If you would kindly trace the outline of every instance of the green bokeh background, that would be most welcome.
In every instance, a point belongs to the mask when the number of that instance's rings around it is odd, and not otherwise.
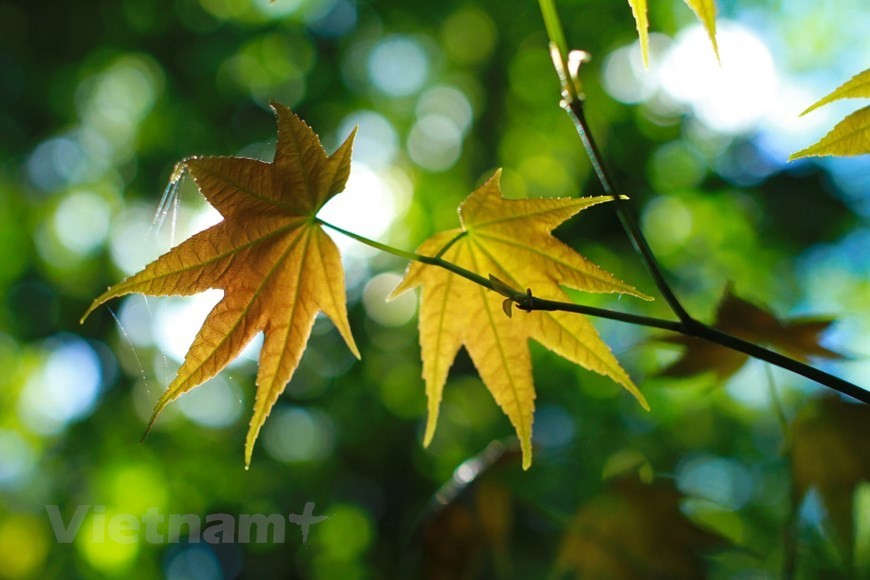
[[[435,231],[457,226],[456,204],[501,166],[508,197],[600,194],[570,121],[558,105],[559,91],[537,2],[356,2],[349,0],[126,0],[63,2],[0,4],[0,576],[12,578],[82,577],[171,578],[295,577],[312,578],[453,577],[460,568],[473,577],[539,577],[557,570],[559,549],[574,516],[608,489],[614,474],[636,473],[682,491],[684,518],[723,537],[699,562],[709,577],[777,576],[789,558],[783,533],[791,520],[799,575],[870,573],[870,495],[867,450],[848,441],[867,439],[867,419],[823,429],[820,449],[838,453],[843,493],[855,505],[834,509],[816,494],[793,502],[788,422],[814,413],[824,388],[753,362],[723,386],[708,376],[676,381],[655,375],[679,354],[654,342],[654,332],[606,321],[596,325],[653,406],[646,414],[626,392],[532,344],[537,396],[535,463],[524,473],[514,459],[510,427],[462,352],[451,370],[435,441],[425,450],[420,444],[426,414],[413,302],[381,303],[406,265],[393,257],[346,249],[350,321],[364,359],[355,362],[328,321],[318,320],[305,357],[260,437],[250,471],[243,468],[242,448],[253,398],[254,354],[166,410],[145,443],[138,444],[152,406],[178,366],[178,344],[196,325],[192,299],[126,297],[98,310],[83,326],[78,320],[96,294],[151,260],[208,218],[204,203],[188,179],[157,225],[151,224],[175,162],[191,155],[244,155],[269,159],[275,143],[270,99],[292,106],[332,150],[358,122],[353,211],[336,210],[336,224],[375,228],[378,239],[409,250]],[[617,100],[611,87],[623,69],[609,57],[637,36],[626,2],[575,0],[558,3],[570,44],[594,54],[583,75],[588,114],[606,157],[677,291],[692,312],[708,321],[726,284],[782,316],[822,313],[840,320],[824,343],[854,357],[824,368],[866,386],[870,348],[870,241],[867,158],[786,164],[771,142],[792,139],[790,152],[809,144],[812,134],[711,130],[686,106],[663,105],[661,95]],[[774,65],[791,87],[804,87],[803,106],[866,66],[868,14],[860,1],[819,3],[720,1],[720,14],[750,28],[770,46]],[[330,519],[313,526],[304,545],[299,528],[289,524],[284,541],[244,543],[149,542],[141,532],[129,544],[100,540],[105,527],[98,516],[160,514],[300,514],[308,501]],[[596,262],[649,294],[657,295],[609,207],[600,205],[559,228],[556,235]],[[444,509],[430,503],[441,484],[475,474],[473,458],[494,441],[505,442],[504,456]],[[662,0],[651,5],[652,29],[672,38],[694,20],[684,3]],[[669,318],[665,303],[576,294],[583,303]],[[55,505],[68,523],[78,506],[92,506],[72,544],[57,542],[45,507]],[[845,535],[829,515],[851,510],[855,521]],[[467,514],[461,526],[444,524],[447,509]],[[779,422],[770,386],[774,386],[786,424]],[[661,535],[676,529],[677,521],[660,520]]]

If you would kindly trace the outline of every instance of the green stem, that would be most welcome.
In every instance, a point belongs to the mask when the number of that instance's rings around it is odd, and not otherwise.
[[[561,311],[581,314],[670,331],[705,340],[736,351],[742,352],[754,358],[765,361],[810,379],[870,405],[870,392],[818,369],[723,332],[692,319],[688,321],[673,321],[615,311],[572,303],[541,299],[526,293],[516,291],[509,297],[521,310]],[[315,222],[352,238],[366,245],[402,258],[445,269],[495,292],[491,280],[443,259],[439,256],[431,257],[405,251],[373,240],[331,224],[315,217]],[[449,243],[455,243],[459,236]]]
[[[314,221],[337,232],[341,233],[375,249],[412,261],[416,261],[424,264],[437,266],[443,268],[491,290],[493,289],[491,282],[487,279],[471,271],[444,260],[440,256],[432,257],[405,251],[364,237],[360,235],[331,224],[315,216]],[[455,238],[449,245],[456,242]]]
[[[560,19],[553,0],[539,0],[539,4],[541,12],[551,45],[551,52],[554,50],[558,53],[558,65],[554,62],[557,67],[557,72],[563,85],[563,89],[571,99],[575,99],[579,98],[576,85],[570,78],[570,70],[568,62],[568,49]],[[551,58],[556,58],[551,53]]]

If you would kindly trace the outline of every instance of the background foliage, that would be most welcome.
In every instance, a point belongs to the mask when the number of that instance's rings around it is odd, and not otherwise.
[[[128,576],[217,578],[271,573],[305,577],[358,577],[456,572],[511,577],[558,569],[631,576],[608,558],[608,548],[668,575],[779,574],[792,551],[803,576],[870,570],[870,475],[866,409],[824,399],[820,387],[752,362],[722,386],[710,375],[678,380],[655,377],[679,352],[656,344],[648,331],[615,323],[596,324],[653,406],[647,414],[614,385],[533,345],[538,399],[535,466],[522,474],[512,451],[484,456],[494,466],[444,509],[431,508],[430,497],[461,463],[512,431],[462,354],[448,382],[437,435],[428,450],[420,446],[425,407],[412,299],[382,304],[406,264],[344,241],[351,320],[364,360],[356,364],[329,323],[320,320],[300,368],[266,425],[250,472],[242,470],[241,449],[253,393],[254,354],[169,408],[144,444],[136,445],[153,404],[173,375],[195,329],[216,298],[147,300],[138,295],[96,313],[82,328],[77,321],[95,295],[215,218],[189,183],[159,228],[151,224],[174,162],[192,153],[271,158],[275,123],[265,107],[271,98],[290,105],[318,130],[330,151],[359,123],[351,184],[331,222],[410,250],[433,232],[456,226],[456,204],[499,166],[508,196],[599,194],[571,123],[557,105],[558,85],[546,51],[546,38],[536,2],[356,2],[345,0],[124,0],[115,2],[0,3],[0,359],[0,574],[11,577]],[[643,73],[627,3],[588,0],[559,3],[570,44],[594,53],[584,77],[589,116],[622,189],[629,194],[654,249],[692,312],[712,314],[727,281],[744,297],[768,305],[782,317],[816,312],[839,318],[825,344],[855,356],[825,368],[867,386],[870,325],[868,163],[866,158],[783,163],[788,154],[816,140],[851,105],[843,102],[799,120],[797,113],[863,67],[855,59],[870,52],[869,17],[861,2],[719,2],[722,70],[685,4],[664,0],[651,5],[652,45],[652,71]],[[68,519],[78,504],[105,505],[108,513],[299,513],[309,500],[331,519],[312,528],[307,546],[295,534],[277,545],[98,543],[85,531],[70,546],[55,543],[44,506],[57,503]],[[602,206],[557,230],[561,238],[642,291],[655,294],[609,210]],[[585,302],[666,317],[666,306],[583,295]],[[651,538],[671,532],[680,536],[660,568]],[[626,473],[657,480],[655,488],[623,478]]]

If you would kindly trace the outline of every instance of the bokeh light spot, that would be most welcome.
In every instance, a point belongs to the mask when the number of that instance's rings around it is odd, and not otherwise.
[[[240,394],[234,385],[221,376],[216,376],[179,398],[178,405],[182,413],[190,420],[200,425],[211,428],[222,428],[230,425],[237,421],[241,414]]]
[[[721,507],[736,510],[744,506],[751,497],[753,480],[748,471],[736,462],[732,460],[704,455],[690,457],[682,462],[677,469],[677,487],[686,494],[707,499]]]
[[[0,523],[0,560],[3,564],[2,574],[5,579],[30,578],[39,577],[37,571],[42,565],[48,552],[48,545],[44,528],[41,521],[35,516],[27,514],[10,514],[6,513]]]
[[[108,235],[111,215],[111,211],[105,200],[95,193],[87,191],[78,191],[70,194],[63,199],[56,209],[53,218],[53,226],[57,237],[66,248],[79,255],[88,255],[102,245]]]
[[[370,545],[373,533],[371,517],[359,507],[349,504],[338,504],[330,507],[328,511],[329,519],[318,525],[317,530],[317,538],[322,548],[330,557],[341,560],[351,560],[360,556]]]
[[[365,287],[363,294],[363,302],[367,315],[373,320],[382,326],[391,327],[400,326],[408,322],[415,315],[417,302],[415,294],[411,292],[406,292],[387,303],[386,298],[403,277],[395,273],[383,273],[372,278]]]
[[[395,156],[398,148],[398,138],[395,130],[390,122],[384,116],[372,111],[361,110],[353,113],[342,120],[337,133],[343,139],[358,125],[358,131],[354,140],[352,156],[353,154],[354,170],[357,163],[363,163],[373,169],[378,169],[390,164]]]
[[[209,545],[199,543],[187,545],[170,556],[167,561],[165,571],[167,580],[223,580],[224,576],[219,559]]]
[[[291,463],[321,460],[332,452],[334,445],[334,428],[328,416],[318,411],[286,406],[274,408],[269,419],[264,428],[264,446],[269,454],[280,461]]]
[[[497,28],[488,14],[483,10],[475,6],[466,6],[452,13],[443,24],[441,35],[442,41],[449,56],[458,63],[469,65],[479,63],[487,59],[491,55],[497,40]]]
[[[63,429],[68,422],[79,419],[89,414],[96,403],[102,380],[100,361],[92,347],[85,341],[71,335],[49,341],[45,364],[28,379],[18,401],[18,412],[29,428],[38,433],[47,435],[56,433]]]
[[[718,21],[717,34],[722,62],[720,67],[709,47],[709,38],[701,26],[693,26],[680,33],[664,58],[659,74],[662,89],[676,101],[690,105],[699,119],[709,127],[727,133],[739,133],[751,130],[776,104],[779,81],[770,51],[756,34],[742,25],[727,21]]]
[[[126,530],[121,534],[114,534],[110,533],[111,522],[118,522],[119,518],[128,520],[133,517],[128,512],[115,509],[109,509],[104,506],[89,506],[90,510],[82,523],[75,540],[75,546],[82,558],[99,571],[105,574],[121,574],[127,571],[135,564],[139,551],[138,535]],[[116,535],[121,537],[111,537]]]
[[[437,115],[449,119],[463,135],[470,127],[473,120],[473,112],[471,104],[465,94],[457,88],[447,85],[439,85],[426,90],[420,97],[416,107],[416,115],[421,118],[431,115]]]
[[[642,218],[643,228],[652,246],[656,252],[664,255],[676,251],[686,243],[692,233],[693,227],[693,215],[682,200],[673,195],[657,197],[645,206]]]
[[[409,202],[409,192],[404,188],[398,186],[398,182],[381,173],[377,173],[364,163],[355,163],[353,167],[344,192],[340,193],[327,202],[318,213],[318,217],[330,223],[371,239],[378,239],[405,211]],[[327,233],[334,239],[342,253],[361,258],[373,256],[376,250],[326,228]]]
[[[434,172],[447,170],[454,165],[460,156],[462,136],[461,131],[451,119],[445,116],[437,114],[431,114],[418,119],[411,130],[408,142],[408,149],[410,156],[416,164],[423,168]]]
[[[386,94],[397,97],[409,95],[419,90],[425,82],[428,75],[429,64],[427,55],[418,42],[408,36],[393,35],[382,40],[372,49],[368,62],[368,72],[372,82],[377,89]]]
[[[10,488],[17,487],[21,482],[31,471],[35,463],[36,458],[31,445],[16,432],[9,430],[0,430],[0,488]]]

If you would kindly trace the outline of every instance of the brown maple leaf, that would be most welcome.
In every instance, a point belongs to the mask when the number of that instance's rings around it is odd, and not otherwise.
[[[870,439],[867,435],[870,424],[870,406],[851,403],[837,397],[828,396],[810,403],[804,407],[790,426],[792,483],[794,492],[792,496],[795,512],[809,489],[814,487],[818,490],[834,529],[834,536],[849,561],[853,555],[855,545],[855,491],[862,482],[870,482]]]
[[[225,219],[212,227],[189,238],[134,275],[112,287],[95,300],[82,319],[109,299],[135,292],[154,296],[191,295],[213,288],[224,290],[224,295],[205,320],[175,378],[156,404],[149,427],[166,404],[214,376],[236,357],[258,332],[266,334],[260,354],[256,396],[245,447],[245,466],[250,463],[254,442],[269,412],[297,368],[318,310],[324,312],[333,321],[353,354],[359,358],[347,318],[344,278],[338,249],[315,220],[316,213],[331,197],[343,190],[349,174],[353,132],[332,156],[327,156],[316,134],[285,106],[273,102],[278,128],[277,149],[272,163],[237,157],[192,157],[182,162],[208,201]]]
[[[621,477],[610,482],[608,489],[594,497],[578,510],[562,540],[557,561],[558,577],[625,579],[648,578],[690,579],[704,577],[705,568],[702,553],[723,544],[722,538],[694,524],[682,511],[680,504],[684,497],[677,489],[663,482],[644,484],[632,477]]]
[[[834,319],[818,318],[800,318],[781,320],[769,311],[736,296],[729,283],[717,308],[714,328],[756,344],[766,344],[800,361],[806,362],[810,356],[841,360],[845,356],[820,345],[821,334],[833,324]],[[660,372],[660,376],[675,377],[687,377],[707,372],[713,372],[721,382],[738,372],[749,359],[749,355],[700,339],[686,336],[658,337],[659,341],[686,346],[682,356]]]

